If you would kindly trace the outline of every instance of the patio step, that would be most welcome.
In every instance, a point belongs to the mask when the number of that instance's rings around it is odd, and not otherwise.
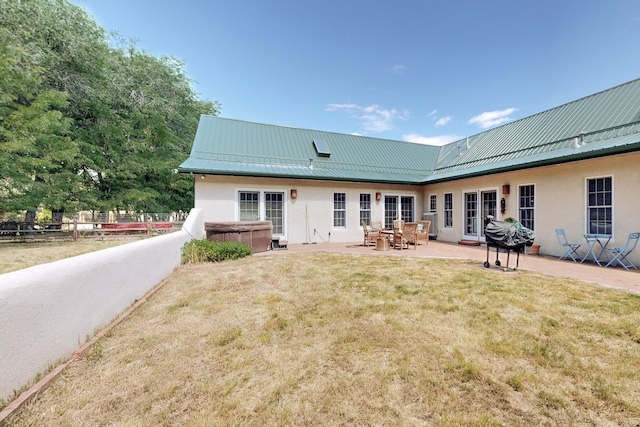
[[[478,241],[465,240],[461,240],[457,242],[459,245],[468,246],[479,246],[482,244]]]

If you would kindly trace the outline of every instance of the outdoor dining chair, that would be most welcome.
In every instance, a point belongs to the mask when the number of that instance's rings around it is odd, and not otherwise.
[[[560,260],[567,259],[571,258],[576,263],[580,257],[577,252],[577,249],[580,248],[581,244],[568,242],[564,229],[556,229],[555,231],[559,242],[562,247],[564,251],[563,255],[559,258]]]
[[[368,246],[372,244],[374,245],[376,244],[376,240],[380,237],[380,230],[375,230],[371,228],[368,228],[365,221],[361,221],[362,229],[363,227],[364,237],[364,246]]]
[[[612,258],[604,267],[615,266],[618,264],[622,265],[628,271],[630,266],[637,270],[637,268],[627,257],[636,247],[638,243],[640,236],[640,232],[634,232],[629,235],[626,243],[624,247],[616,247],[608,248],[608,250],[612,256]]]

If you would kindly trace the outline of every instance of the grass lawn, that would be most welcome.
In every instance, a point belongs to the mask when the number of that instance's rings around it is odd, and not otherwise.
[[[55,242],[57,241],[48,242],[4,243],[0,244],[0,274],[6,273],[37,265],[55,261],[131,242],[131,239],[113,239],[109,240],[79,240],[75,242]]]
[[[638,425],[640,421],[640,296],[523,271],[511,272],[483,268],[478,262],[341,254],[315,253],[258,256],[230,262],[181,266],[162,289],[93,347],[89,355],[64,372],[47,390],[8,421],[8,425],[166,425],[195,426],[228,425],[431,425],[439,426],[596,425]]]

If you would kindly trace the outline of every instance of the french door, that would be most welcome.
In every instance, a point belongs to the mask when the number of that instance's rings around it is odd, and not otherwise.
[[[384,200],[384,218],[385,228],[393,228],[393,220],[397,219],[401,219],[406,222],[410,222],[414,221],[415,215],[415,200],[414,196],[407,196],[385,195]]]
[[[477,190],[473,191],[466,191],[463,196],[464,204],[464,220],[463,239],[470,240],[484,241],[484,224],[489,216],[497,218],[497,190]]]

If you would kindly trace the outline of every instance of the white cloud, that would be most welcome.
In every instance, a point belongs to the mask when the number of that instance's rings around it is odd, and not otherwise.
[[[502,124],[503,123],[513,120],[510,116],[512,113],[516,111],[516,108],[509,108],[504,110],[485,112],[479,115],[472,117],[468,122],[468,124],[477,124],[484,129]]]
[[[392,72],[395,74],[404,75],[407,68],[406,66],[402,65],[394,65],[392,68]]]
[[[462,139],[460,136],[454,135],[442,135],[433,137],[429,137],[417,134],[410,134],[406,135],[403,135],[403,139],[408,142],[420,143],[421,144],[440,146]]]
[[[381,132],[394,129],[394,120],[406,120],[409,115],[408,110],[400,111],[393,109],[383,109],[378,104],[374,104],[364,107],[354,104],[328,104],[326,111],[342,111],[350,117],[360,120],[364,129],[373,132]]]
[[[447,116],[438,119],[435,125],[438,126],[443,126],[447,124],[453,120],[453,117],[451,116]]]
[[[432,112],[427,115],[427,117],[434,116],[437,112],[438,111],[434,109]]]

